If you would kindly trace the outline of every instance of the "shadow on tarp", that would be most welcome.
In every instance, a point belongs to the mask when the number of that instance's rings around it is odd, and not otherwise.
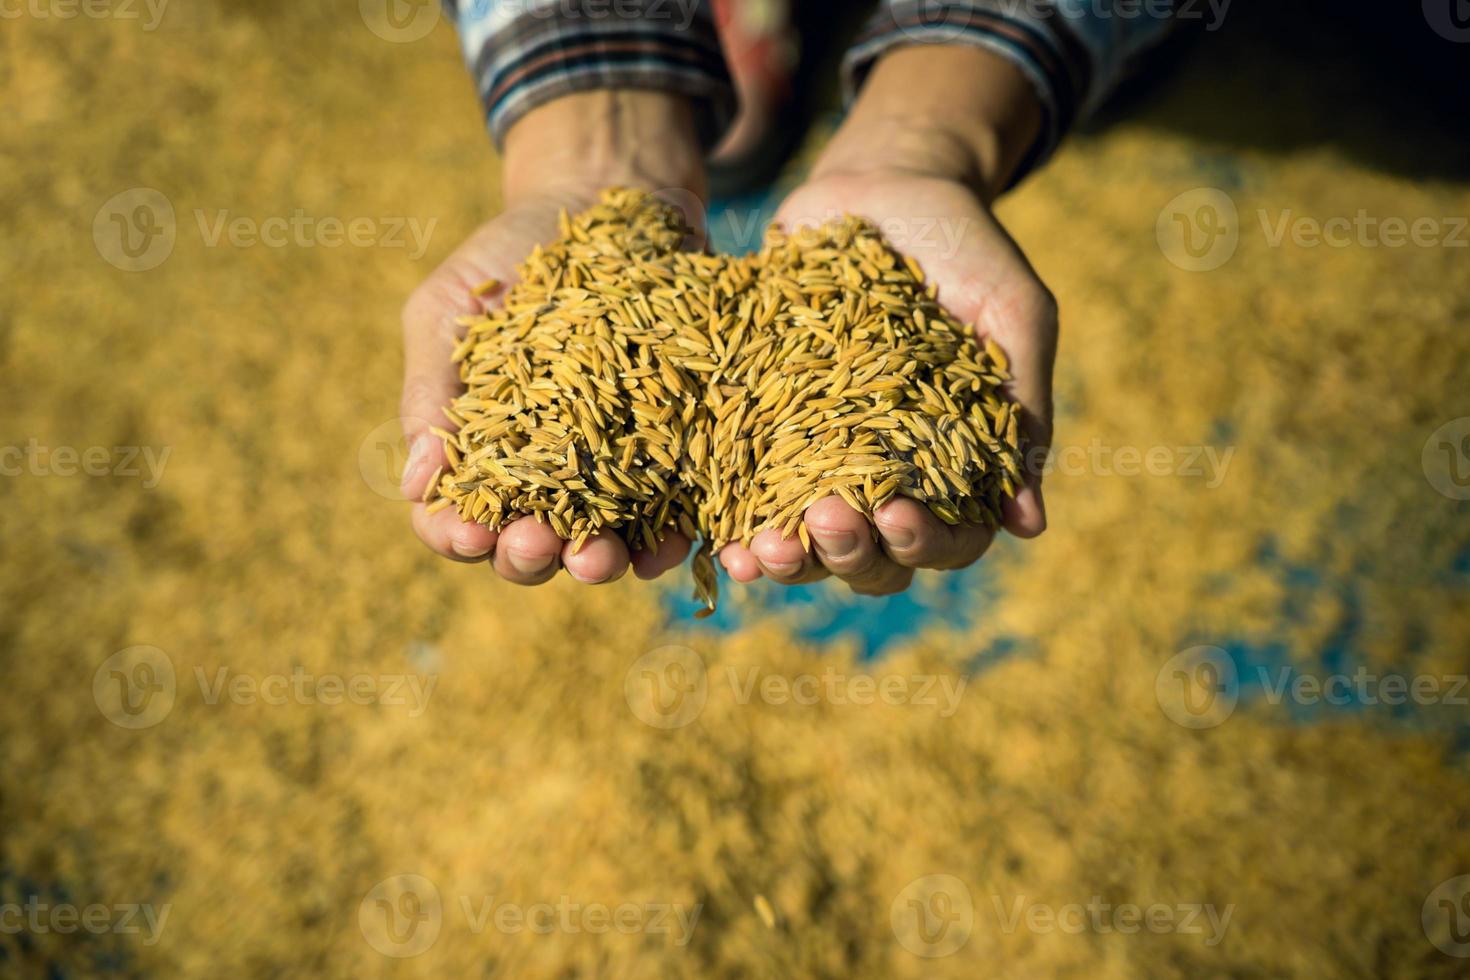
[[[1151,55],[1144,70],[1122,86],[1114,98],[1080,128],[1092,135],[1122,122],[1177,133],[1199,141],[1207,152],[1253,150],[1284,154],[1301,150],[1330,149],[1372,169],[1413,177],[1470,180],[1470,143],[1464,124],[1463,97],[1470,85],[1470,17],[1463,0],[1411,0],[1390,4],[1348,4],[1319,0],[1282,3],[1269,0],[1234,0],[1211,31],[1205,2],[1184,4],[1202,13]],[[1457,34],[1451,26],[1458,14],[1465,27]]]

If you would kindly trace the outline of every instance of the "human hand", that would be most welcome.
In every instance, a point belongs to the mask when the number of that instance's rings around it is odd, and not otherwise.
[[[975,48],[911,48],[898,51],[878,66],[853,112],[805,181],[781,206],[776,219],[788,228],[813,226],[848,213],[871,219],[897,249],[917,260],[946,308],[1006,351],[1012,376],[1006,392],[1022,406],[1022,443],[1027,455],[1026,482],[1003,506],[1003,528],[1018,537],[1033,538],[1046,528],[1038,462],[1051,436],[1051,379],[1057,335],[1056,301],[990,211],[989,202],[1035,134],[1024,118],[1030,89],[1006,62]],[[748,582],[764,576],[789,585],[836,575],[858,593],[881,595],[904,590],[918,568],[956,569],[976,562],[990,545],[994,533],[984,526],[948,526],[917,501],[900,496],[877,510],[872,522],[836,496],[809,506],[804,519],[814,547],[808,554],[796,536],[784,539],[777,530],[762,531],[747,548],[735,542],[721,550],[720,561],[736,581]],[[914,105],[915,76],[970,81],[978,103],[961,106],[960,85],[937,94],[932,116]]]
[[[561,209],[574,213],[594,204],[601,189],[614,185],[703,193],[702,166],[688,107],[682,100],[656,93],[599,91],[566,96],[530,112],[508,133],[503,164],[505,210],[471,235],[411,296],[403,311],[405,377],[400,411],[410,452],[401,487],[412,505],[412,523],[417,536],[437,554],[461,562],[491,561],[497,573],[509,581],[529,585],[546,582],[561,568],[583,583],[595,584],[617,580],[631,567],[640,578],[653,578],[684,561],[691,544],[681,533],[669,533],[656,552],[629,548],[618,534],[603,532],[589,538],[577,552],[545,523],[524,516],[497,531],[461,520],[452,507],[430,515],[419,501],[436,469],[447,462],[442,443],[428,428],[448,425],[441,411],[464,389],[450,356],[462,332],[457,317],[479,313],[502,302],[517,265],[538,245],[556,238]],[[501,284],[482,297],[475,294],[476,287],[493,279]]]

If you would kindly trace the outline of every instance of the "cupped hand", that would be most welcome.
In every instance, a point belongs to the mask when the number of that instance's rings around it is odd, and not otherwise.
[[[1026,480],[1015,497],[1004,500],[1002,528],[1019,537],[1031,538],[1045,530],[1046,520],[1040,485],[1039,462],[1051,437],[1051,378],[1059,324],[1055,300],[982,199],[961,181],[908,168],[864,169],[823,173],[797,188],[778,210],[777,221],[788,229],[817,225],[850,213],[873,221],[898,251],[914,258],[937,289],[939,301],[962,323],[973,324],[981,338],[990,337],[1007,352],[1012,378],[1006,393],[1021,406]],[[763,576],[791,585],[835,575],[860,594],[888,595],[908,588],[916,568],[955,569],[970,565],[985,553],[995,533],[983,526],[949,526],[912,498],[897,497],[875,511],[872,522],[836,496],[811,504],[804,518],[813,546],[809,554],[796,536],[784,539],[778,530],[761,531],[748,548],[736,542],[721,550],[720,561],[735,580],[749,583]]]
[[[401,487],[405,498],[418,502],[437,468],[447,463],[442,442],[428,430],[430,426],[449,427],[441,410],[464,390],[451,354],[463,330],[455,320],[499,305],[516,276],[516,266],[538,245],[556,238],[561,208],[573,214],[594,204],[602,184],[589,182],[586,186],[568,186],[524,196],[478,230],[414,292],[403,309],[405,372],[400,413],[409,450]],[[497,573],[509,581],[529,585],[546,582],[562,567],[574,578],[590,585],[617,580],[631,567],[640,578],[653,578],[679,564],[689,552],[690,541],[679,533],[670,533],[656,553],[641,549],[630,550],[621,537],[608,531],[591,536],[577,552],[545,523],[528,516],[512,520],[497,532],[479,524],[461,521],[453,506],[429,515],[425,503],[414,502],[411,521],[418,537],[437,554],[462,562],[491,561]],[[501,284],[481,297],[475,288],[492,279]]]

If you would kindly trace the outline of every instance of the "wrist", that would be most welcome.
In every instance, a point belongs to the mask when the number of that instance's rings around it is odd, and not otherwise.
[[[689,99],[674,94],[642,90],[622,89],[579,92],[557,98],[528,112],[506,132],[502,165],[502,185],[506,201],[520,200],[532,195],[571,190],[597,190],[614,185],[651,189],[678,188],[705,197],[704,163]]]
[[[964,45],[915,45],[896,49],[883,56],[872,69],[853,108],[814,169],[813,177],[835,174],[855,175],[894,170],[947,178],[966,184],[987,201],[1003,190],[1041,132],[1041,105],[1030,82],[1011,61],[982,48]]]

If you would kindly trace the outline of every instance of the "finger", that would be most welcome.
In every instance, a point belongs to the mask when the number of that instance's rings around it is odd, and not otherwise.
[[[993,538],[993,532],[983,526],[947,525],[920,503],[907,497],[897,497],[876,510],[874,517],[886,552],[899,565],[911,568],[952,569],[966,567],[981,556]]]
[[[797,535],[785,539],[778,529],[768,529],[757,534],[752,542],[750,550],[758,562],[761,574],[783,584],[799,584],[818,580],[827,576],[827,572],[805,548]]]
[[[459,521],[457,512],[451,507],[429,515],[425,504],[414,504],[412,511],[412,525],[417,536],[432,550],[441,555],[458,561],[473,562],[481,561],[493,551],[499,534],[481,525]]]
[[[853,591],[867,595],[884,595],[903,590],[911,582],[912,572],[895,564],[884,552],[874,537],[874,527],[865,516],[851,507],[839,497],[827,497],[811,505],[805,513],[804,519],[812,539],[814,552],[823,566],[846,583]]]
[[[1003,498],[1002,503],[1003,526],[1009,533],[1022,538],[1034,538],[1047,528],[1047,522],[1039,472],[1034,477],[1028,473],[1027,477],[1028,483],[1020,489],[1015,498]]]
[[[1040,489],[1042,469],[1052,437],[1053,404],[1052,381],[1059,331],[1059,316],[1056,298],[1041,282],[1026,257],[1003,229],[988,220],[967,222],[962,240],[951,258],[934,263],[934,277],[942,303],[973,318],[979,335],[997,344],[1005,354],[1011,379],[1005,386],[1005,395],[1021,407],[1019,431],[1023,473],[1023,489],[1019,489],[1015,505],[1003,509],[1003,527],[1021,537],[1033,537],[1045,530],[1046,520]]]
[[[414,292],[402,312],[405,369],[399,412],[409,452],[400,487],[406,499],[418,499],[435,469],[446,464],[442,442],[429,431],[430,425],[447,426],[442,410],[463,390],[451,357],[460,333],[455,318],[479,309],[472,290],[453,275],[440,270]]]
[[[881,558],[870,575],[860,579],[851,579],[845,580],[851,591],[860,595],[878,597],[897,594],[905,591],[911,586],[915,570],[910,568],[898,565],[885,557]]]
[[[561,564],[572,577],[585,584],[601,584],[621,578],[629,566],[629,552],[625,543],[616,533],[604,532],[589,537],[578,551],[572,541],[563,542],[561,553]]]
[[[634,549],[631,553],[631,560],[634,571],[638,578],[648,580],[656,578],[682,563],[691,549],[691,541],[681,533],[674,532],[669,534],[660,543],[656,552],[645,548]]]
[[[1052,379],[1058,333],[1058,309],[1052,294],[1039,286],[1019,290],[1007,300],[985,305],[980,328],[1006,352],[1012,377],[1005,391],[1022,408],[1019,427],[1024,480],[1015,497],[1003,503],[1003,526],[1011,533],[1024,538],[1036,537],[1046,529],[1046,515],[1041,489],[1042,469],[1051,443],[1053,406]]]
[[[732,542],[724,547],[719,553],[720,562],[735,581],[742,583],[749,583],[757,580],[763,576],[758,561],[748,548],[737,542]]]
[[[545,582],[555,575],[564,542],[549,526],[530,517],[524,517],[516,520],[501,531],[494,553],[494,568],[501,577],[518,584],[533,585]]]

